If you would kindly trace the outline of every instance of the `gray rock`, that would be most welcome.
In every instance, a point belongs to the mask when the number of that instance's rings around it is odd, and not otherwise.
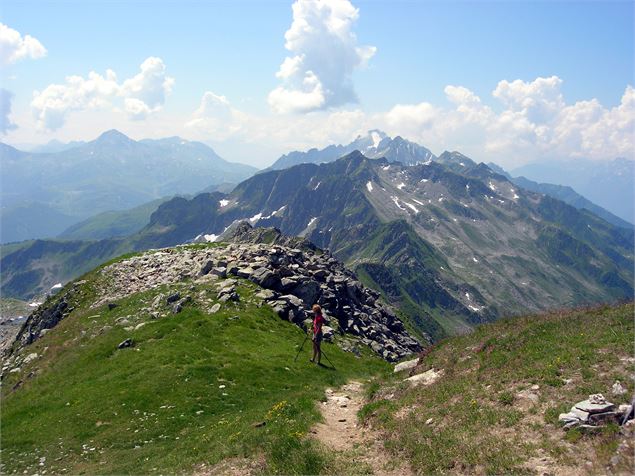
[[[201,268],[199,274],[199,275],[203,276],[208,274],[212,270],[214,266],[214,262],[210,260],[208,260]]]
[[[116,308],[117,306],[118,308],[118,304],[116,303],[111,303],[113,302],[109,303],[108,304],[108,310],[112,310]]]
[[[329,341],[333,339],[334,334],[334,330],[331,326],[323,325],[322,329],[323,337],[324,339]]]
[[[285,301],[298,308],[301,308],[303,305],[303,301],[299,298],[291,294],[287,295],[283,295],[278,297],[279,300]]]
[[[215,267],[211,269],[210,274],[217,276],[223,279],[226,278],[227,274],[227,268],[225,267]]]
[[[579,409],[574,406],[571,410],[570,413],[583,422],[587,422],[590,414],[587,412]]]
[[[209,311],[210,314],[213,314],[217,312],[221,309],[221,305],[218,303],[217,303],[213,305]]]
[[[37,359],[38,355],[37,353],[29,353],[24,359],[22,363],[23,364],[27,364]]]
[[[276,298],[277,294],[273,290],[264,289],[255,294],[256,297],[263,300],[268,300]]]
[[[279,277],[271,271],[264,267],[258,269],[251,275],[249,279],[264,288],[271,289],[275,289],[279,287],[281,281]]]
[[[417,359],[410,360],[402,362],[394,366],[394,373],[396,373],[414,368],[418,365],[419,361],[418,357]]]
[[[612,387],[612,394],[617,396],[626,394],[627,390],[624,388],[619,380],[616,380]]]
[[[132,347],[134,344],[133,340],[131,338],[127,338],[118,345],[118,349],[122,349]]]
[[[236,274],[237,276],[245,279],[249,279],[254,273],[254,269],[250,267],[242,267],[237,269]]]
[[[320,288],[319,284],[315,281],[311,279],[300,283],[292,289],[291,293],[299,298],[303,301],[306,306],[311,306],[317,302],[320,292]]]
[[[591,403],[589,399],[582,401],[575,404],[575,408],[587,412],[591,414],[608,412],[614,410],[615,405],[609,402],[603,404]]]
[[[590,414],[588,418],[588,424],[595,425],[604,425],[610,423],[615,423],[620,424],[620,419],[621,413],[612,411],[611,412],[607,412]]]
[[[180,298],[181,297],[179,292],[175,292],[175,293],[169,295],[166,300],[167,304],[171,304],[179,300]]]
[[[181,312],[183,308],[183,306],[181,302],[176,302],[172,307],[172,312],[173,314],[177,314]]]

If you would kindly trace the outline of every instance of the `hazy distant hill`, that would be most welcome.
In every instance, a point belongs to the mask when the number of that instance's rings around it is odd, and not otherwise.
[[[523,176],[535,181],[555,184],[568,185],[591,201],[630,223],[635,223],[635,159],[617,158],[611,161],[595,161],[580,159],[573,161],[567,161],[529,164],[512,170],[511,173],[516,176]]]
[[[2,160],[1,196],[2,202],[2,242],[6,242],[57,235],[73,222],[60,219],[61,226],[51,226],[40,219],[44,208],[53,210],[61,215],[74,218],[75,222],[106,211],[128,209],[166,196],[195,193],[212,185],[226,183],[237,183],[253,174],[257,169],[247,165],[227,162],[221,158],[209,147],[201,143],[186,141],[176,137],[164,139],[135,141],[115,130],[110,130],[93,141],[54,153],[32,153],[19,151],[5,144],[0,144],[0,153]],[[19,228],[9,225],[15,222],[16,207],[21,207]],[[28,202],[29,208],[23,209]]]

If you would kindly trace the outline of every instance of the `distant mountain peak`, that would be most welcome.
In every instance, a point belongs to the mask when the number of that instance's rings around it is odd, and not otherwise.
[[[136,142],[121,132],[115,129],[111,129],[101,134],[94,142],[102,144],[122,144]]]

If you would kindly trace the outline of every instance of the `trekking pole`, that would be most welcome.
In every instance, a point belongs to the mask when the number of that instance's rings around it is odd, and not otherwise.
[[[302,350],[304,345],[306,342],[308,338],[308,332],[305,336],[305,338],[298,352],[295,357],[294,362],[296,362],[299,355]]]
[[[321,354],[325,357],[330,364],[334,370],[336,370],[335,366],[333,364],[325,353],[321,348],[320,350]]]

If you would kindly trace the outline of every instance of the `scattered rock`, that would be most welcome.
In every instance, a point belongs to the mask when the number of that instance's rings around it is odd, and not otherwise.
[[[25,364],[27,364],[38,358],[38,354],[36,353],[29,353],[24,359],[22,363]]]
[[[428,370],[428,371],[409,377],[404,380],[408,382],[414,386],[422,385],[426,386],[432,384],[438,380],[444,373],[443,369],[437,370],[433,369]]]
[[[213,305],[209,311],[210,314],[213,314],[217,312],[221,309],[221,305],[218,303],[217,303]]]
[[[171,304],[179,300],[180,298],[181,297],[179,292],[176,292],[168,296],[166,300],[167,304]]]
[[[108,310],[112,310],[118,307],[118,305],[117,303],[113,303],[111,302],[107,304],[108,308]]]
[[[414,368],[418,365],[419,361],[419,358],[415,359],[402,362],[394,366],[394,372],[397,373],[402,371],[409,370]]]
[[[118,345],[118,349],[122,349],[132,347],[133,345],[133,340],[130,338],[128,338],[126,339]]]
[[[621,384],[619,380],[616,380],[612,387],[612,394],[617,396],[626,394],[626,390]]]

